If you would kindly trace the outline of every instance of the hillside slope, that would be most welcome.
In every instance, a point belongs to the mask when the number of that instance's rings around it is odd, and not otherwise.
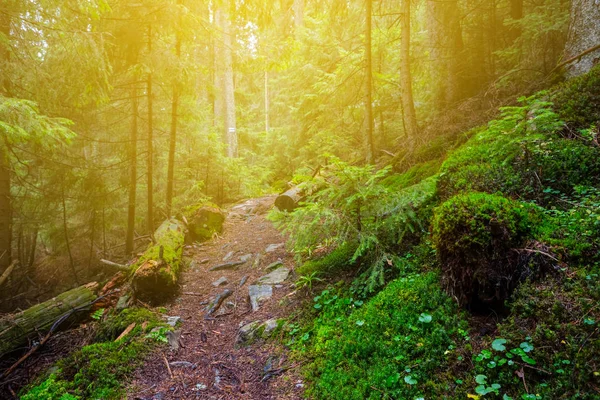
[[[280,227],[291,233],[291,241],[298,254],[313,257],[300,268],[304,281],[316,284],[326,277],[328,282],[305,313],[303,329],[296,334],[294,346],[299,356],[309,359],[305,372],[311,383],[308,393],[312,398],[333,399],[393,398],[398,399],[600,399],[600,302],[600,153],[597,130],[600,119],[600,67],[590,73],[528,98],[519,99],[518,106],[502,108],[500,118],[462,135],[470,139],[447,156],[418,165],[400,175],[335,162],[322,183],[326,187],[308,198],[307,205],[288,215],[273,215]],[[339,245],[323,258],[314,257],[331,246],[333,241]],[[332,284],[342,277],[348,277],[346,283]]]

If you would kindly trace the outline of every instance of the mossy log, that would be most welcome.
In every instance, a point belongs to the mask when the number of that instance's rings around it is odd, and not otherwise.
[[[94,301],[97,297],[96,291],[98,288],[98,284],[94,282],[71,290],[63,293],[51,299],[16,314],[6,316],[0,319],[0,356],[11,351],[27,345],[29,339],[37,338],[47,332],[51,327],[60,317],[76,308],[82,307]],[[80,318],[82,313],[74,313],[68,320]]]
[[[183,222],[173,219],[164,222],[156,231],[154,235],[155,243],[149,247],[132,267],[132,286],[138,298],[153,301],[161,300],[174,292],[176,288],[180,271],[185,235],[187,231]]]
[[[207,204],[199,207],[191,213],[188,219],[189,238],[193,241],[203,242],[211,239],[215,233],[221,233],[223,228],[223,224],[225,220],[225,214],[218,206]]]

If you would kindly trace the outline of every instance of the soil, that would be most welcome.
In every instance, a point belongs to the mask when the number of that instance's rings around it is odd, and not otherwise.
[[[182,321],[179,327],[181,347],[177,350],[162,348],[156,350],[136,373],[128,389],[128,398],[149,400],[172,399],[302,399],[304,385],[299,374],[299,364],[290,359],[284,346],[285,334],[282,330],[276,337],[256,342],[246,347],[236,348],[236,340],[239,328],[251,322],[288,317],[298,305],[294,289],[294,260],[283,244],[285,240],[264,215],[274,202],[274,196],[247,201],[229,209],[222,235],[202,244],[196,244],[186,247],[185,255],[191,259],[190,267],[181,275],[181,295],[163,310],[166,316],[180,316]],[[253,313],[248,297],[248,286],[267,273],[266,267],[279,260],[291,270],[290,277],[280,285],[273,285],[273,297],[260,303],[259,309]],[[207,318],[207,304],[228,288],[234,293],[225,300],[219,311]],[[238,260],[251,254],[249,261],[234,270],[208,271],[213,266]],[[166,362],[186,361],[193,365],[185,367],[174,365],[167,368]],[[224,276],[229,283],[216,288],[212,283]],[[279,245],[275,250],[267,252],[269,245]],[[247,281],[240,286],[245,276]]]

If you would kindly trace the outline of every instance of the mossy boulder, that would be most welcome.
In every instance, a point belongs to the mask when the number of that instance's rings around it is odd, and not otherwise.
[[[523,204],[500,196],[481,193],[472,193],[453,197],[444,203],[435,210],[432,229],[433,233],[433,241],[442,269],[442,279],[445,290],[462,305],[477,306],[481,304],[492,306],[502,305],[526,274],[527,265],[521,265],[518,249],[523,248],[530,236],[530,208]]]
[[[206,204],[196,208],[190,213],[188,218],[189,240],[203,242],[211,239],[215,233],[221,233],[223,229],[223,224],[225,220],[225,213],[220,208],[215,205],[210,204]]]

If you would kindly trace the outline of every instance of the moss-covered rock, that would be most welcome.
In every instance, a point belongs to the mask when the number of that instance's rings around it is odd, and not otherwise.
[[[215,205],[210,204],[206,204],[198,207],[190,213],[188,219],[189,239],[192,241],[197,241],[202,242],[211,239],[215,233],[221,233],[223,228],[223,224],[225,220],[225,213],[220,208]]]
[[[522,204],[499,196],[479,193],[454,196],[436,209],[432,227],[434,243],[442,269],[443,283],[447,291],[462,305],[480,304],[501,305],[513,291],[519,281],[524,278],[525,268],[519,262],[518,253],[512,249],[524,247],[531,231],[528,209]]]

